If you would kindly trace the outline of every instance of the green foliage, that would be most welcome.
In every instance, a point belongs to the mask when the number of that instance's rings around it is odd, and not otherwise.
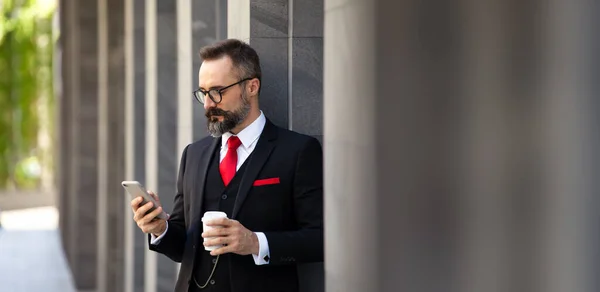
[[[55,39],[52,27],[52,21],[55,9],[55,1],[49,0],[3,0],[0,4],[0,188],[11,186],[21,187],[23,181],[17,178],[19,173],[17,166],[26,158],[43,153],[37,149],[41,123],[51,123],[49,119],[53,104],[52,73],[52,58]],[[24,186],[30,186],[29,180]]]
[[[16,165],[15,170],[14,179],[16,184],[21,187],[31,188],[37,186],[39,178],[40,172],[40,161],[35,157],[30,157],[21,161]]]

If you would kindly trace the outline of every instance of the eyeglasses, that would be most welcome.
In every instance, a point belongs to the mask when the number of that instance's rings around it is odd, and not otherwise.
[[[195,99],[202,104],[204,104],[206,99],[206,96],[209,96],[212,101],[216,104],[220,103],[222,100],[222,93],[227,89],[231,87],[239,84],[245,81],[250,80],[255,78],[253,77],[249,77],[251,78],[246,78],[239,81],[230,85],[223,87],[219,89],[211,89],[207,91],[201,90],[203,89],[198,89],[193,92]]]

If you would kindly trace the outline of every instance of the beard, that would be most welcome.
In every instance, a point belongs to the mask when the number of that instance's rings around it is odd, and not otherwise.
[[[228,111],[218,108],[214,107],[207,109],[205,115],[207,118],[207,129],[210,135],[214,137],[219,137],[233,129],[244,121],[250,112],[251,106],[249,100],[243,93],[240,98],[242,103],[238,108],[232,111]],[[222,116],[224,120],[220,121],[218,120],[217,116]]]

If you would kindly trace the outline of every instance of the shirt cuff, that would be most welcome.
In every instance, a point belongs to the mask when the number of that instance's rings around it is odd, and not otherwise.
[[[155,245],[159,244],[161,240],[165,235],[168,230],[168,222],[167,220],[165,230],[161,235],[157,237],[153,234],[151,234],[151,239],[150,244]]]
[[[266,236],[263,232],[255,232],[256,235],[258,239],[259,247],[259,253],[258,255],[252,254],[254,261],[256,265],[262,265],[269,264],[270,259],[270,255],[268,242]]]

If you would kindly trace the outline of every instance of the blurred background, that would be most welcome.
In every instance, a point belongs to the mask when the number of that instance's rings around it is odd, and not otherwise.
[[[47,198],[52,196],[54,166],[53,157],[56,122],[55,124],[54,67],[53,59],[56,41],[59,35],[59,31],[55,21],[56,1],[3,1],[1,6],[0,47],[1,69],[0,106],[2,119],[0,119],[0,154],[0,188],[8,193],[3,196],[9,196],[10,192],[33,193],[43,192]]]
[[[56,64],[54,59],[59,33],[57,13],[57,1],[21,1],[1,0],[0,5],[0,281],[1,291],[40,291],[46,287],[52,291],[71,291],[70,276],[61,250],[57,230],[58,220],[55,177],[56,172],[57,110],[55,90]],[[28,272],[37,272],[40,276],[26,277]],[[50,283],[43,284],[46,279]]]
[[[600,166],[600,2],[589,0],[466,0],[454,1],[398,0],[0,0],[0,291],[172,291],[179,267],[165,257],[148,251],[146,237],[136,227],[120,181],[136,180],[158,193],[167,211],[172,208],[180,152],[188,144],[207,135],[203,108],[193,100],[192,91],[197,88],[198,49],[223,38],[238,38],[250,43],[259,53],[263,70],[261,109],[275,124],[316,137],[323,144],[325,164],[325,264],[300,265],[300,291],[382,291],[587,292],[600,291],[600,212]]]

